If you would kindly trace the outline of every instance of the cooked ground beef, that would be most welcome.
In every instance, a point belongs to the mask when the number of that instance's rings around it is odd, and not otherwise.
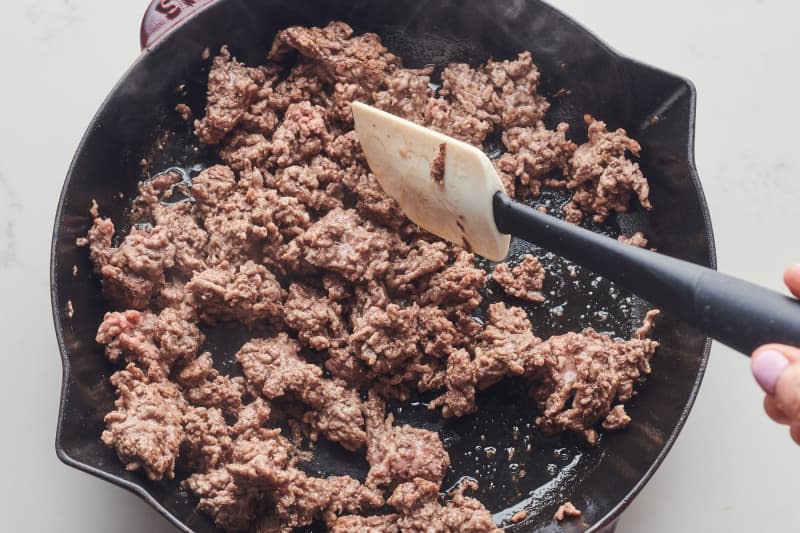
[[[281,314],[282,290],[274,275],[262,265],[249,261],[236,268],[224,261],[215,268],[197,273],[186,286],[186,290],[190,293],[203,321],[212,324],[221,321],[229,321],[236,320],[248,324],[258,320],[279,318]]]
[[[299,283],[294,283],[289,286],[288,295],[284,305],[284,319],[287,326],[297,331],[299,340],[305,345],[316,350],[323,350],[342,345],[345,341],[344,336],[344,326],[342,322],[342,306],[316,290]]]
[[[451,460],[437,433],[394,422],[383,400],[408,398],[412,391],[439,393],[429,405],[447,417],[460,417],[477,411],[476,393],[512,375],[528,380],[540,413],[537,423],[545,432],[574,431],[595,443],[598,429],[619,429],[631,422],[623,404],[635,393],[634,385],[650,372],[648,362],[658,344],[647,339],[657,312],[650,312],[632,340],[619,342],[590,330],[539,340],[524,309],[497,302],[480,312],[488,277],[468,248],[445,243],[411,223],[370,172],[353,129],[350,102],[360,100],[478,146],[493,132],[500,134],[507,152],[494,162],[509,195],[526,198],[549,184],[575,190],[566,216],[577,223],[586,212],[599,220],[626,209],[633,193],[649,208],[646,178],[625,153],[637,155],[640,147],[621,130],[607,132],[605,124],[587,117],[589,141],[578,148],[568,139],[566,123],[549,131],[541,121],[550,104],[537,92],[540,75],[529,53],[475,68],[461,64],[445,66],[439,91],[430,83],[434,68],[408,69],[371,34],[355,35],[348,25],[337,21],[323,28],[290,27],[278,33],[265,66],[247,67],[223,48],[210,66],[206,112],[194,122],[199,142],[216,146],[220,161],[190,180],[180,172],[168,171],[143,182],[132,205],[134,228],[114,241],[115,225],[92,206],[93,225],[84,240],[113,312],[106,313],[96,337],[112,364],[127,365],[110,377],[118,397],[102,438],[131,470],[142,469],[152,481],[174,477],[176,465],[191,474],[183,482],[219,527],[231,531],[286,532],[321,520],[333,531],[497,533],[490,512],[463,492],[477,485],[466,481],[442,503],[439,493]],[[365,457],[371,468],[364,483],[347,476],[314,477],[300,468],[313,454],[302,444],[324,438]],[[231,320],[246,325],[252,336],[235,355],[244,376],[235,378],[214,368],[214,355],[203,351],[203,328]],[[492,276],[508,295],[531,302],[540,302],[544,271],[534,256],[526,256],[519,265],[498,264]],[[432,180],[444,178],[444,148],[431,171]],[[485,325],[472,316],[485,310]],[[638,233],[629,242],[642,244]],[[291,440],[278,427],[288,427]]]
[[[96,217],[87,237],[95,272],[101,275],[103,292],[106,299],[116,308],[144,310],[149,306],[151,300],[165,280],[165,270],[174,265],[175,247],[170,240],[168,230],[162,226],[147,228],[134,227],[118,247],[112,246],[114,226],[110,220]]]
[[[634,332],[634,337],[639,339],[643,339],[650,335],[655,326],[656,319],[660,314],[660,310],[656,309],[652,309],[647,312],[643,321],[643,325]]]
[[[240,411],[245,388],[243,379],[239,377],[232,377],[220,374],[213,366],[212,356],[208,353],[204,353],[184,366],[177,373],[176,380],[183,388],[183,394],[186,400],[193,405],[207,407],[219,408],[226,414],[230,416],[236,416]]]
[[[106,429],[101,436],[105,444],[114,448],[128,470],[138,470],[142,467],[150,480],[172,479],[179,450],[184,435],[183,416],[187,406],[180,389],[175,383],[167,381],[151,382],[143,372],[131,362],[126,368],[115,373],[111,378],[112,385],[116,388],[118,397],[115,403],[115,410],[105,416]]]
[[[571,502],[567,502],[562,504],[556,512],[553,518],[558,521],[563,521],[571,517],[577,517],[582,515],[582,512],[575,507]]]
[[[441,184],[444,180],[445,168],[446,152],[447,144],[443,143],[439,146],[437,154],[432,163],[430,173],[431,180]]]
[[[586,114],[585,121],[588,127],[588,141],[576,149],[570,161],[572,171],[567,182],[567,187],[575,190],[571,203],[567,208],[573,215],[569,220],[577,222],[579,217],[574,207],[586,212],[594,214],[593,219],[598,222],[604,222],[612,212],[624,212],[628,210],[631,197],[634,193],[644,208],[650,209],[649,192],[649,185],[638,164],[625,157],[627,151],[637,157],[641,149],[639,143],[629,137],[623,128],[609,133],[605,123]]]
[[[641,248],[647,248],[648,244],[648,240],[642,232],[636,232],[629,237],[621,235],[617,238],[620,242]]]
[[[560,123],[555,130],[549,130],[541,122],[532,127],[523,128],[517,127],[506,130],[502,136],[503,143],[508,151],[495,162],[501,173],[519,180],[520,187],[512,190],[511,195],[517,194],[522,197],[540,195],[543,177],[557,168],[565,177],[569,171],[569,160],[576,148],[575,144],[565,137],[569,127],[566,123]]]
[[[367,430],[367,457],[370,467],[366,482],[366,486],[381,487],[394,487],[401,483],[418,479],[424,479],[434,483],[437,491],[443,479],[450,462],[449,456],[436,433],[407,425],[394,427],[392,414],[385,416],[385,404],[374,392],[370,392],[370,397],[365,407]]]
[[[96,341],[104,345],[107,358],[114,363],[123,360],[127,363],[135,363],[146,372],[150,380],[159,381],[167,378],[174,363],[179,360],[193,358],[197,353],[204,340],[204,336],[195,324],[181,318],[174,309],[168,308],[156,315],[151,312],[142,312],[134,310],[107,313],[97,332]]]
[[[537,346],[534,351],[538,357],[542,357],[546,362],[531,371],[538,375],[530,392],[543,413],[536,421],[538,426],[545,431],[554,432],[566,430],[582,432],[590,443],[596,441],[595,425],[611,417],[609,424],[614,426],[619,413],[611,414],[612,407],[627,402],[635,393],[634,385],[650,373],[649,361],[658,344],[652,340],[635,338],[628,341],[615,341],[609,336],[601,335],[590,328],[581,333],[569,333],[548,339]]]
[[[300,358],[300,344],[283,333],[269,339],[255,339],[245,344],[235,357],[241,365],[248,383],[254,389],[253,394],[260,394],[270,400],[290,394],[312,409],[302,418],[317,432],[351,450],[356,450],[364,444],[366,439],[361,401],[356,390],[346,388],[341,381],[324,379],[319,367]]]
[[[499,284],[506,294],[529,302],[542,303],[545,299],[541,292],[545,277],[545,272],[538,259],[527,253],[520,264],[511,269],[508,264],[504,262],[497,265],[492,275],[492,279]]]

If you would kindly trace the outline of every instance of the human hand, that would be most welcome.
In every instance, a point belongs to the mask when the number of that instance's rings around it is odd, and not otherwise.
[[[751,369],[756,380],[766,393],[764,401],[764,409],[768,416],[778,423],[789,426],[792,439],[800,446],[800,348],[777,344],[770,344],[757,348],[752,355],[751,362]],[[800,298],[800,265],[794,265],[785,271],[784,280],[789,289],[796,297]]]

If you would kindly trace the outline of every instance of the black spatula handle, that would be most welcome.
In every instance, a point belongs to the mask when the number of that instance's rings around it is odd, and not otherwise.
[[[496,224],[501,232],[516,236],[547,249],[595,272],[643,297],[657,307],[668,311],[698,328],[711,337],[747,355],[760,345],[768,343],[779,343],[800,346],[800,302],[770,290],[698,265],[625,244],[555,218],[512,200],[505,194],[499,192],[494,195],[494,213]]]

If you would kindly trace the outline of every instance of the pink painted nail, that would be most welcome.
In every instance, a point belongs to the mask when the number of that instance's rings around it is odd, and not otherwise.
[[[752,370],[754,377],[763,390],[769,394],[773,394],[778,380],[783,371],[789,364],[788,359],[778,351],[770,350],[759,353],[752,363]]]

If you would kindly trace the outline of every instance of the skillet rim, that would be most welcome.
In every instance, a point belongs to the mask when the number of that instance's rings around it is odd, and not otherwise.
[[[56,455],[64,464],[116,485],[138,496],[176,528],[186,533],[194,532],[156,500],[146,488],[71,457],[66,451],[62,441],[66,415],[65,409],[70,392],[72,378],[70,354],[64,339],[62,314],[58,304],[58,288],[57,269],[59,262],[57,251],[58,238],[61,230],[66,195],[72,184],[73,176],[79,155],[85,150],[90,132],[97,126],[99,117],[111,98],[120,88],[129,75],[151,51],[156,50],[174,37],[178,30],[207,10],[224,4],[226,0],[216,0],[204,5],[179,22],[153,45],[145,49],[124,72],[108,93],[88,124],[72,158],[59,196],[51,240],[50,269],[50,285],[51,309],[62,366],[62,381],[55,441]],[[551,11],[562,23],[592,40],[602,50],[620,64],[628,64],[634,72],[645,70],[667,76],[683,85],[689,96],[688,122],[689,126],[686,148],[689,176],[699,202],[708,244],[707,266],[717,269],[716,245],[709,207],[695,163],[695,139],[697,90],[689,79],[632,58],[620,52],[583,25],[546,1],[532,0]],[[708,363],[712,341],[706,336],[696,377],[678,421],[653,462],[627,494],[603,517],[588,529],[587,533],[611,531],[623,512],[650,480],[667,456],[681,432],[696,400]]]

